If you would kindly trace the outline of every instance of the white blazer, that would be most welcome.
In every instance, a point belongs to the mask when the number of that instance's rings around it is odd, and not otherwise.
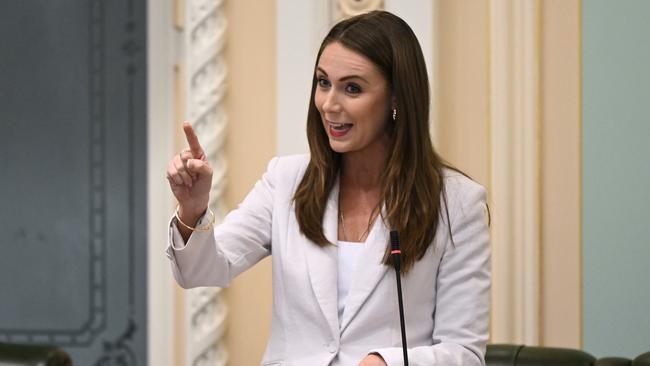
[[[238,208],[230,212],[214,232],[194,232],[185,246],[172,220],[166,252],[171,262],[174,277],[181,287],[214,286],[227,287],[233,278],[272,253],[273,310],[271,333],[261,365],[285,366],[356,365],[370,352],[379,352],[389,366],[403,365],[395,271],[381,263],[389,237],[389,230],[381,220],[376,220],[368,236],[350,286],[343,317],[339,320],[337,304],[337,248],[333,245],[319,247],[300,233],[292,201],[292,197],[303,175],[309,159],[306,154],[271,159],[266,172]],[[446,171],[445,182],[454,245],[450,239],[446,215],[442,216],[433,245],[402,280],[408,350],[410,365],[483,365],[488,332],[490,272],[490,251],[485,189],[457,172]],[[339,186],[337,181],[330,193],[323,221],[324,234],[330,242],[337,243]]]

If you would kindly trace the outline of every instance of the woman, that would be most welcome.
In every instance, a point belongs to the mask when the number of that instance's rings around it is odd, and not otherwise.
[[[272,253],[273,321],[263,365],[402,365],[401,337],[395,283],[387,245],[390,230],[399,230],[402,244],[402,280],[410,365],[484,365],[489,303],[489,247],[485,190],[462,174],[446,167],[433,149],[429,136],[429,93],[425,63],[415,35],[404,21],[388,12],[371,12],[339,22],[324,39],[317,57],[307,121],[310,155],[274,158],[267,171],[239,207],[213,230],[207,209],[212,170],[189,124],[184,127],[190,147],[170,161],[167,178],[180,205],[170,227],[170,244],[167,250],[176,279],[182,287],[209,286],[227,287],[232,278]]]

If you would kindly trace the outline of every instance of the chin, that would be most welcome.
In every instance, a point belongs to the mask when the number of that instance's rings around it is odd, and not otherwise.
[[[348,144],[330,140],[330,147],[334,152],[342,154],[345,153],[350,152],[350,148],[349,148]]]

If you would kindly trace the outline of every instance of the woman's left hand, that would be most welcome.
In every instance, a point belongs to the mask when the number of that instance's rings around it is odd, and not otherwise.
[[[357,365],[360,366],[388,366],[385,362],[382,357],[376,354],[371,354],[367,356]]]

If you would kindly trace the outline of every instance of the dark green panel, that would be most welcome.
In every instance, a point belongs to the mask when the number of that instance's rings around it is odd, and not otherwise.
[[[0,3],[0,107],[1,113],[0,155],[2,159],[0,230],[4,235],[0,242],[0,342],[25,343],[50,343],[65,347],[78,365],[107,365],[119,359],[126,365],[146,365],[146,187],[145,2],[132,0],[107,1],[31,0]]]

